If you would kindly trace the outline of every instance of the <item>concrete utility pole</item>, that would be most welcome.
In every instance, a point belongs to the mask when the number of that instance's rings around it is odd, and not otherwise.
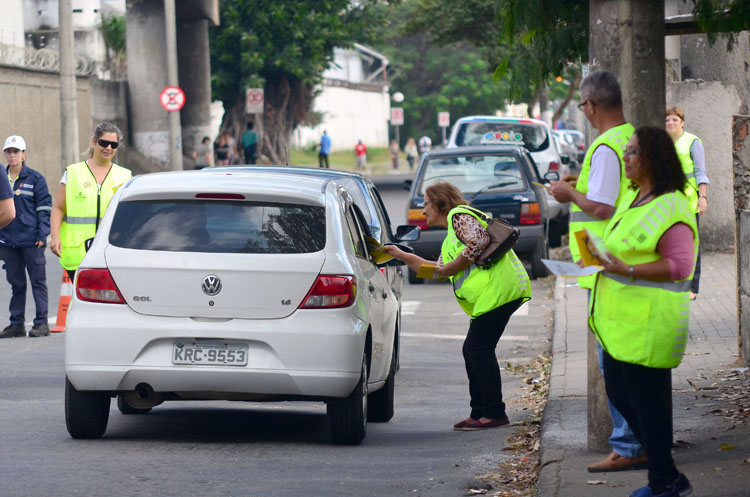
[[[663,126],[666,105],[665,88],[664,15],[665,9],[664,0],[590,0],[590,22],[589,57],[592,72],[599,69],[609,70],[617,77],[623,91],[623,108],[626,119],[636,127],[646,125]],[[588,450],[606,452],[610,450],[608,443],[611,427],[603,381],[597,358],[596,339],[589,332],[588,364]]]
[[[179,87],[177,55],[175,0],[164,0],[164,5],[166,48],[166,58],[168,85]],[[169,168],[172,170],[183,170],[183,159],[180,115],[179,111],[169,112]]]
[[[76,86],[75,63],[73,52],[72,0],[59,0],[59,52],[61,105],[60,110],[61,134],[61,152],[62,167],[64,168],[68,165],[79,161],[79,142]]]
[[[736,216],[737,280],[738,322],[739,326],[738,343],[741,359],[746,366],[750,366],[750,254],[745,250],[740,249],[750,246],[750,116],[733,116],[733,162],[734,184],[734,199]]]

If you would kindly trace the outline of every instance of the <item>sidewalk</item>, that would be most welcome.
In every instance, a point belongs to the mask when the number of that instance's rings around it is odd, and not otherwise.
[[[677,467],[691,480],[695,496],[730,497],[747,497],[750,492],[750,372],[736,364],[738,357],[735,263],[734,254],[703,254],[700,296],[691,305],[690,337],[683,362],[673,372],[673,413],[675,449],[673,453]],[[587,452],[587,403],[586,330],[587,308],[586,293],[570,279],[558,278],[555,293],[555,323],[550,391],[542,422],[541,465],[538,488],[538,497],[574,497],[625,496],[647,483],[647,470],[606,473],[588,473],[585,466],[607,455]]]

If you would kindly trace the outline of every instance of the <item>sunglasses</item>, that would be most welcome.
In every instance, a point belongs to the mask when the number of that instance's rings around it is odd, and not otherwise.
[[[103,148],[107,148],[109,145],[113,150],[118,148],[119,144],[117,141],[111,141],[105,140],[101,138],[97,140],[97,144]]]

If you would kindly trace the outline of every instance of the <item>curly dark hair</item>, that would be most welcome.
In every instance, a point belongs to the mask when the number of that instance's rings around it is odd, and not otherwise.
[[[647,174],[651,176],[653,187],[652,192],[655,197],[665,193],[680,190],[684,190],[687,180],[678,157],[673,140],[664,129],[652,126],[643,126],[636,129],[635,133],[640,150],[639,154],[641,165]]]

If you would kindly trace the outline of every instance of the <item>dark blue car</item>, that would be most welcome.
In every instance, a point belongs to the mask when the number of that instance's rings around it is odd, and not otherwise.
[[[406,186],[410,191],[407,212],[407,223],[418,226],[423,230],[419,240],[410,243],[416,253],[426,259],[436,260],[440,254],[442,243],[447,233],[444,228],[428,227],[423,213],[425,188],[438,181],[446,181],[458,187],[472,206],[496,218],[502,218],[520,229],[521,234],[514,249],[519,257],[530,265],[530,278],[545,276],[548,272],[540,259],[548,257],[549,212],[546,193],[536,165],[528,151],[520,145],[484,145],[480,146],[451,148],[428,152],[423,156],[414,180],[406,180]],[[409,282],[413,284],[424,282],[409,270]],[[550,179],[559,179],[557,173],[550,173]]]

